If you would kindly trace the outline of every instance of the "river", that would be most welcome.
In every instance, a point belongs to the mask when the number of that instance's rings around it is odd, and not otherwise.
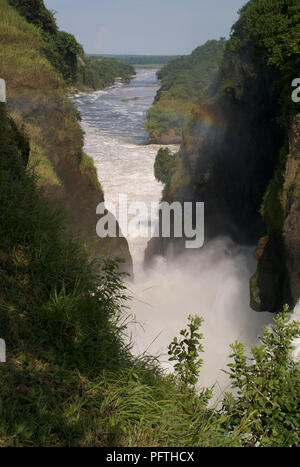
[[[117,83],[113,86],[103,91],[81,94],[74,97],[73,101],[82,114],[82,126],[85,132],[85,151],[93,157],[98,172],[98,176],[104,191],[106,204],[118,204],[120,194],[127,195],[128,203],[135,202],[143,202],[148,205],[152,202],[159,202],[163,185],[155,179],[153,167],[158,148],[156,145],[147,145],[147,134],[145,130],[145,113],[151,106],[159,86],[156,76],[157,69],[151,68],[139,68],[136,77],[128,84]],[[128,238],[129,245],[134,264],[135,274],[139,271],[142,266],[147,238]],[[126,230],[121,220],[117,215],[122,231]],[[147,227],[149,219],[145,218],[142,223]],[[171,150],[176,151],[179,146],[169,146]]]
[[[225,368],[230,350],[230,344],[237,339],[249,344],[254,344],[263,325],[271,322],[273,316],[268,313],[256,313],[249,308],[249,278],[255,269],[255,263],[252,257],[254,248],[238,248],[228,239],[217,239],[188,259],[180,257],[168,263],[162,258],[158,258],[155,267],[145,272],[142,266],[144,252],[147,242],[147,238],[128,238],[130,250],[134,261],[135,281],[129,288],[132,296],[131,311],[133,318],[129,327],[134,345],[134,352],[156,354],[165,367],[169,366],[166,353],[168,343],[186,325],[188,314],[197,314],[204,317],[205,321],[203,328],[205,353],[203,358],[205,362],[201,374],[200,383],[204,385],[218,384],[222,393],[228,383],[225,376],[220,370]],[[159,86],[154,68],[137,68],[137,77],[128,84],[117,83],[104,91],[78,94],[72,98],[82,116],[82,126],[85,133],[85,151],[93,157],[104,192],[106,203],[116,203],[120,194],[126,194],[129,201],[141,201],[149,203],[160,200],[162,187],[156,180],[153,174],[153,164],[159,146],[147,145],[147,135],[144,129],[145,113],[152,103]],[[144,219],[145,226],[149,219]],[[175,145],[172,150],[177,151]],[[134,324],[135,318],[138,324]]]

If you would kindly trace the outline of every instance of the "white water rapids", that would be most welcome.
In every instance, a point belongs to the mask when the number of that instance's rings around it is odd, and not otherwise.
[[[133,239],[127,238],[134,263],[135,283],[129,285],[133,298],[130,309],[139,324],[130,326],[135,352],[140,353],[146,352],[152,355],[159,355],[163,365],[168,366],[167,347],[170,342],[186,325],[188,314],[197,314],[204,317],[205,321],[203,328],[205,353],[203,358],[205,363],[201,372],[200,383],[207,386],[217,383],[224,389],[226,385],[226,378],[220,370],[226,368],[231,343],[238,340],[248,344],[255,344],[263,325],[271,323],[273,316],[268,313],[255,313],[249,306],[249,278],[256,268],[252,256],[254,248],[238,248],[227,239],[218,239],[212,242],[204,249],[197,251],[191,259],[181,258],[168,262],[159,257],[154,269],[143,271],[143,256],[148,240],[144,238]],[[127,194],[129,201],[141,201],[149,203],[160,200],[162,187],[154,178],[153,164],[159,146],[146,144],[147,136],[144,130],[146,110],[151,106],[159,85],[156,76],[156,70],[139,68],[135,79],[129,84],[118,84],[104,91],[80,94],[72,98],[82,115],[82,126],[85,132],[85,151],[93,157],[100,181],[104,190],[106,202],[116,203],[120,194]]]

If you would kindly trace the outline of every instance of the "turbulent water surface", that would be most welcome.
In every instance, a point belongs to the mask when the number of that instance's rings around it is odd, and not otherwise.
[[[76,105],[82,114],[82,125],[86,134],[85,143],[85,151],[94,158],[100,181],[104,190],[106,203],[118,203],[120,193],[128,196],[128,202],[144,202],[148,204],[152,201],[160,201],[162,186],[154,177],[153,165],[158,148],[156,145],[147,145],[147,134],[144,129],[145,123],[145,112],[152,104],[159,85],[156,75],[157,69],[138,69],[136,78],[129,84],[118,83],[104,91],[80,94],[73,99]],[[146,237],[133,239],[129,237],[128,240],[136,271],[141,266],[147,241]],[[143,224],[148,225],[147,217]],[[121,228],[124,232],[122,221],[120,221]],[[169,147],[175,151],[177,147]]]
[[[133,295],[132,312],[139,324],[130,326],[135,344],[135,351],[160,355],[161,361],[167,366],[166,352],[168,343],[186,324],[188,314],[198,314],[205,318],[204,331],[205,361],[200,380],[202,384],[210,385],[218,381],[224,390],[225,381],[220,370],[225,367],[230,350],[229,345],[237,339],[247,343],[255,343],[262,326],[271,322],[272,316],[267,313],[256,313],[249,308],[249,278],[254,271],[255,265],[252,258],[253,248],[238,248],[227,239],[217,239],[188,259],[182,258],[167,262],[159,257],[154,268],[145,272],[142,267],[143,255],[147,242],[145,238],[128,238],[135,269],[135,283],[129,286]],[[149,203],[160,199],[162,187],[155,179],[153,173],[153,166],[158,147],[154,145],[147,145],[147,135],[144,129],[146,110],[151,106],[159,85],[156,76],[156,70],[139,68],[135,79],[129,84],[118,83],[105,91],[80,94],[72,98],[82,115],[82,125],[85,132],[85,151],[94,158],[100,181],[104,189],[106,202],[116,203],[120,193],[128,195],[128,200]],[[146,226],[149,219],[142,219]]]

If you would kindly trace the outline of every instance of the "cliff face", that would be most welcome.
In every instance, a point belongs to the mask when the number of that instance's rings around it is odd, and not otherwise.
[[[276,118],[279,114],[278,95],[274,87],[274,73],[265,64],[263,60],[253,61],[253,45],[249,42],[237,51],[227,51],[217,94],[214,98],[204,103],[195,111],[184,133],[184,138],[176,168],[172,173],[164,191],[164,201],[205,201],[205,230],[207,239],[221,235],[227,235],[240,243],[255,243],[257,236],[264,233],[264,227],[259,211],[263,196],[277,163],[279,151],[284,141],[283,132],[276,123]],[[161,253],[166,249],[154,240],[150,250],[156,242]]]
[[[299,117],[294,116],[291,124],[289,133],[290,155],[287,163],[285,175],[285,187],[289,189],[288,198],[285,213],[284,227],[283,228],[285,255],[293,304],[297,301],[300,295],[300,126]]]
[[[276,174],[278,182],[276,189],[277,210],[280,215],[279,222],[274,223],[274,217],[267,218],[268,235],[260,239],[255,255],[258,262],[257,272],[251,279],[251,306],[258,311],[266,310],[277,311],[286,303],[293,307],[298,301],[300,294],[300,126],[296,113],[291,116],[288,132],[288,142],[284,162],[280,164]]]
[[[258,269],[250,282],[252,307],[258,311],[279,311],[286,302],[293,307],[300,296],[300,247],[299,234],[300,230],[299,119],[297,107],[292,105],[290,87],[293,68],[289,63],[288,48],[280,44],[282,54],[272,58],[271,64],[268,55],[254,32],[245,25],[260,12],[262,22],[272,21],[272,12],[263,18],[264,9],[273,8],[275,14],[286,16],[286,5],[281,2],[268,5],[258,0],[253,0],[243,9],[241,19],[235,27],[235,33],[227,46],[216,93],[213,98],[203,101],[194,112],[184,132],[184,140],[177,158],[176,168],[171,171],[164,190],[163,199],[167,201],[180,201],[205,202],[205,240],[224,235],[229,236],[240,244],[258,244],[255,256],[258,261]],[[147,264],[157,254],[166,254],[171,243],[173,251],[182,252],[183,242],[172,239],[152,239],[148,246],[145,258]],[[274,19],[274,41],[280,43],[281,36],[276,37],[279,21]],[[272,66],[279,57],[283,57],[281,67]],[[266,37],[271,40],[270,28]],[[293,34],[288,41],[296,40]],[[282,117],[285,112],[285,125]],[[296,55],[292,61],[296,63]]]
[[[69,227],[75,236],[80,236],[96,256],[122,257],[126,260],[125,270],[132,272],[132,262],[127,242],[124,238],[110,239],[99,239],[96,234],[96,225],[99,218],[96,214],[96,206],[104,200],[104,194],[98,181],[96,171],[92,161],[83,151],[83,133],[77,120],[78,114],[66,96],[65,84],[49,62],[45,54],[45,44],[38,30],[19,15],[5,0],[0,0],[0,37],[1,42],[0,57],[0,77],[6,80],[7,92],[7,109],[19,127],[23,125],[30,142],[29,167],[35,170],[40,184],[51,198],[55,200],[56,205],[65,211]]]

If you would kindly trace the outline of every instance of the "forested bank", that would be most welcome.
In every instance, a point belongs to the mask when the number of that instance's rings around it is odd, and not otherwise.
[[[215,90],[216,83],[225,48],[226,43],[225,39],[210,41],[194,50],[191,55],[181,57],[172,61],[162,68],[158,73],[158,77],[162,85],[156,96],[153,107],[148,110],[146,128],[149,134],[149,143],[155,143],[167,144],[180,143],[182,140],[182,132],[184,127],[187,122],[193,108],[200,100],[207,99],[212,96]]]

